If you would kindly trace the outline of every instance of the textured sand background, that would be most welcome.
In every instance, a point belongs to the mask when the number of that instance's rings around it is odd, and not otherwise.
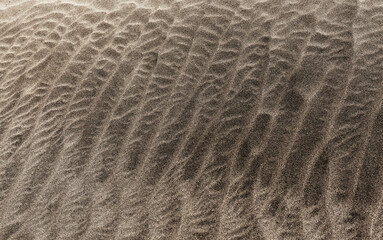
[[[8,1],[0,0],[0,239],[48,240],[105,239],[128,240],[153,239],[252,239],[256,240],[295,239],[383,239],[382,171],[383,157],[383,2],[378,0],[257,0],[195,0],[173,1],[158,0],[129,2],[121,0],[71,1]]]

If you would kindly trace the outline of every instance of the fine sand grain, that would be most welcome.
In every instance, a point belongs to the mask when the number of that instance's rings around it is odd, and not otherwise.
[[[99,0],[0,0],[0,240],[172,240],[236,239],[269,240],[383,239],[383,37],[383,3],[378,0]]]

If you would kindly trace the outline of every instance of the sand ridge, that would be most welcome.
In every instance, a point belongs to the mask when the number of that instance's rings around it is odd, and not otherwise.
[[[381,186],[383,149],[382,72],[381,65],[383,8],[377,1],[341,0],[266,0],[258,1],[236,0],[194,0],[176,1],[166,0],[104,1],[98,0],[0,1],[0,239],[106,239],[383,239]]]

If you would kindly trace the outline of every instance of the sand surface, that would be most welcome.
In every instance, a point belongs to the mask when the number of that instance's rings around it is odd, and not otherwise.
[[[229,239],[270,240],[383,239],[383,107],[383,3],[378,0],[138,0],[46,0],[0,0],[0,240],[99,240],[166,240]]]

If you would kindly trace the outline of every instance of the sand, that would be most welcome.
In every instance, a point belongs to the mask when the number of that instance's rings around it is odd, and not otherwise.
[[[382,193],[383,141],[383,4],[373,0],[142,0],[77,0],[24,0],[12,1],[0,0],[0,240],[66,240],[221,239],[250,239],[254,240],[295,239],[383,239],[383,197]]]

